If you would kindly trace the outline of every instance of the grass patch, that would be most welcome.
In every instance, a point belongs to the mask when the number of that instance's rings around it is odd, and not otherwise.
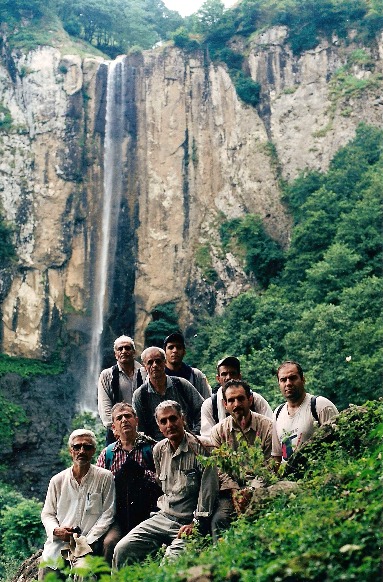
[[[58,355],[53,356],[50,360],[45,362],[40,360],[16,357],[0,354],[0,377],[8,373],[14,373],[24,378],[30,378],[36,376],[48,376],[61,374],[65,370],[64,362],[61,361]]]

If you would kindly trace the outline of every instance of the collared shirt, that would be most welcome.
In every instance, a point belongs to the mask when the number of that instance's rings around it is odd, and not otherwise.
[[[205,400],[201,408],[201,435],[205,437],[209,437],[213,426],[217,424],[217,420],[214,418],[213,414],[212,397]],[[253,391],[253,399],[255,412],[259,414],[264,415],[271,419],[273,418],[273,412],[269,404],[265,398],[259,394]],[[226,409],[224,403],[222,391],[222,387],[220,387],[217,392],[217,402],[218,422],[225,419],[227,415]]]
[[[143,446],[152,446],[156,443],[151,439],[142,433],[138,433],[131,451],[127,451],[122,448],[122,444],[119,438],[114,444],[112,465],[108,468],[114,476],[117,473],[128,458],[132,459],[145,469],[145,476],[151,481],[155,482],[155,477],[153,457],[151,456],[152,463],[148,463],[143,454]],[[97,460],[96,466],[106,468],[106,452],[107,448],[104,448]]]
[[[260,438],[262,451],[266,460],[271,456],[272,434],[272,420],[263,415],[250,411],[251,415],[251,423],[244,431],[246,438],[250,445],[254,444],[256,437]],[[229,417],[215,425],[212,429],[210,436],[210,441],[213,446],[218,447],[226,443],[235,451],[238,447],[238,443],[243,436],[239,428],[235,426],[233,419],[230,415]],[[221,490],[238,488],[238,483],[227,474],[220,473]]]
[[[134,392],[133,399],[133,406],[136,410],[139,421],[139,427],[140,431],[158,441],[164,438],[158,427],[154,414],[157,405],[164,401],[169,399],[174,400],[180,404],[185,415],[186,420],[190,430],[196,433],[200,432],[201,407],[203,399],[191,383],[182,378],[166,376],[166,389],[164,395],[160,395],[153,387],[148,378],[144,384]]]
[[[196,455],[206,455],[206,451],[193,435],[186,433],[184,437],[176,451],[173,450],[168,439],[163,440],[155,445],[153,453],[157,476],[160,480],[162,489],[165,493],[158,500],[158,506],[163,513],[174,517],[182,523],[190,523],[194,515],[203,517],[210,516],[213,511],[219,488],[217,470],[213,467],[204,468],[198,460]]]
[[[101,420],[103,424],[106,428],[111,428],[112,423],[111,412],[113,405],[112,374],[112,367],[102,371],[99,377],[98,384],[98,409]],[[117,363],[119,371],[119,381],[120,401],[121,401],[131,404],[134,391],[137,389],[137,376],[138,372],[141,368],[141,364],[134,360],[134,371],[132,376],[130,377],[124,372],[118,363]]]
[[[79,527],[90,545],[106,533],[113,521],[115,510],[115,489],[113,476],[110,471],[91,465],[89,471],[82,479],[80,485],[73,476],[72,466],[54,476],[50,481],[41,517],[47,536],[42,556],[42,561],[49,561],[49,566],[54,568],[63,548],[68,544],[52,535],[56,527]]]

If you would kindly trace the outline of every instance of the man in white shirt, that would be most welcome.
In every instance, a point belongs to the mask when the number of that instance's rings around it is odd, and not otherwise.
[[[43,580],[46,573],[50,570],[56,570],[60,559],[62,550],[69,548],[69,543],[74,541],[80,533],[87,553],[92,552],[97,555],[102,555],[102,538],[113,522],[115,510],[115,493],[114,478],[111,471],[90,464],[96,448],[96,440],[93,432],[85,429],[79,429],[72,432],[68,441],[69,449],[73,462],[72,466],[54,476],[49,483],[47,494],[41,517],[47,536],[41,559],[42,567],[39,571],[39,580]]]
[[[122,335],[115,340],[114,345],[114,353],[117,364],[102,371],[98,381],[98,409],[101,420],[107,431],[106,445],[116,440],[111,429],[112,423],[111,411],[114,404],[118,402],[125,402],[131,405],[134,391],[143,384],[146,374],[140,363],[134,359],[136,354],[135,345],[133,339],[128,336]]]
[[[220,386],[217,392],[203,402],[201,409],[201,436],[205,437],[209,437],[213,426],[226,418],[227,414],[222,392],[222,387],[228,380],[240,380],[242,377],[240,369],[240,360],[234,356],[229,356],[220,360],[217,364],[217,372],[216,379]],[[252,410],[269,418],[272,419],[273,413],[271,408],[265,398],[253,391],[253,403]]]
[[[282,462],[286,462],[293,452],[311,437],[318,426],[328,422],[338,414],[336,406],[327,398],[320,396],[314,397],[305,391],[305,379],[302,368],[298,362],[292,361],[285,361],[279,367],[277,373],[278,383],[282,394],[286,400],[285,404],[278,406],[274,412],[272,447],[272,456],[278,465]]]

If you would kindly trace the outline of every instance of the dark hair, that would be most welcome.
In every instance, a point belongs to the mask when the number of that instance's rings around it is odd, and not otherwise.
[[[250,398],[252,395],[252,390],[250,386],[246,381],[240,380],[235,380],[233,379],[228,381],[223,385],[222,390],[223,398],[225,402],[227,402],[226,393],[227,389],[231,388],[232,387],[243,387],[245,391],[247,397]]]
[[[302,367],[301,366],[297,361],[296,361],[289,360],[285,361],[281,364],[280,365],[277,370],[277,377],[279,380],[279,373],[281,369],[287,365],[295,365],[297,369],[299,375],[302,380],[304,376]]]

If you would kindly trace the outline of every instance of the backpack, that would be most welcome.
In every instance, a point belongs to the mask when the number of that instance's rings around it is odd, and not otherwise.
[[[316,404],[317,396],[312,396],[310,401],[310,405],[311,413],[315,421],[319,422],[319,426],[321,425],[317,411],[316,406]],[[287,403],[282,403],[276,410],[276,416],[275,420],[277,420],[280,413],[282,409],[286,404]]]
[[[115,441],[106,447],[105,458],[105,468],[109,470],[113,462]],[[149,466],[152,464],[152,449],[150,443],[143,445],[142,450],[143,459],[146,465]]]
[[[120,402],[119,397],[119,369],[117,364],[112,367],[112,379],[111,383],[112,393],[112,406],[117,403]],[[142,375],[140,370],[138,370],[137,377],[137,387],[141,386],[143,383]]]

